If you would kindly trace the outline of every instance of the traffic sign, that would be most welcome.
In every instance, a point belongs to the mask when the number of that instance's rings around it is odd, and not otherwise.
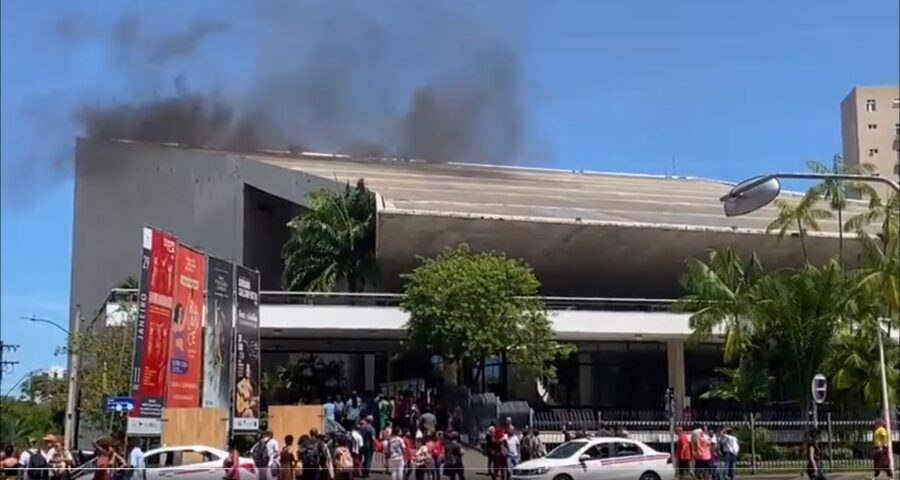
[[[110,412],[115,412],[120,413],[129,412],[135,409],[135,400],[131,397],[109,396],[105,398],[105,411]]]
[[[818,374],[813,377],[811,384],[811,391],[813,399],[816,404],[821,404],[825,402],[827,391],[827,380],[825,376],[821,374]]]

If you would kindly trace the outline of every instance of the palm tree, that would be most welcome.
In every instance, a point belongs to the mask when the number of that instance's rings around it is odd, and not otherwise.
[[[785,368],[787,377],[801,402],[801,408],[808,406],[810,398],[809,382],[829,357],[836,333],[850,316],[855,294],[851,281],[845,279],[837,261],[833,260],[820,268],[807,264],[797,269],[789,269],[771,273],[758,282],[752,304],[752,314],[762,337],[769,339],[771,350],[777,363]]]
[[[895,191],[885,200],[876,194],[869,197],[870,199],[867,211],[850,218],[844,225],[844,230],[850,232],[856,232],[862,235],[867,235],[865,228],[871,225],[880,223],[881,231],[882,243],[887,244],[886,240],[892,236],[897,236],[900,229],[900,197]]]
[[[843,328],[836,337],[831,354],[824,366],[824,372],[830,378],[838,404],[860,411],[870,411],[881,406],[882,399],[881,395],[880,368],[877,337],[878,333],[870,324]],[[898,377],[898,371],[896,366],[897,352],[896,348],[885,349],[888,384],[895,387]],[[892,388],[888,395],[893,405],[896,397],[896,390]]]
[[[375,256],[375,197],[361,178],[354,187],[348,183],[342,191],[335,192],[324,190],[308,194],[307,201],[309,210],[289,222],[290,236],[282,251],[285,264],[282,281],[285,289],[293,291],[313,290],[318,291],[331,291],[341,282],[345,282],[349,292],[356,292],[377,280],[377,266]]]
[[[681,283],[687,294],[676,302],[675,310],[685,312],[691,312],[690,324],[695,336],[700,337],[709,336],[718,328],[724,327],[726,336],[725,361],[729,362],[740,357],[753,329],[752,319],[749,314],[752,306],[752,292],[755,285],[764,274],[763,268],[755,253],[745,265],[731,247],[720,250],[710,250],[706,263],[698,259],[689,259],[687,263],[688,272],[682,279]]]
[[[839,227],[839,257],[841,266],[844,266],[843,229],[843,211],[847,208],[848,190],[852,189],[859,193],[865,198],[875,198],[877,194],[873,187],[866,182],[852,181],[845,181],[833,179],[827,179],[812,187],[806,195],[816,199],[823,199],[827,202],[831,209],[837,212],[837,219]],[[840,155],[833,156],[831,168],[817,161],[806,162],[808,169],[814,173],[842,175],[851,174],[865,175],[873,173],[877,169],[874,165],[867,163],[847,166]]]
[[[777,230],[779,242],[795,227],[800,239],[805,262],[808,262],[808,252],[805,240],[806,230],[820,231],[818,220],[830,218],[832,215],[830,211],[815,207],[820,198],[809,193],[795,203],[782,199],[778,199],[774,202],[779,209],[779,215],[766,228],[767,233]]]

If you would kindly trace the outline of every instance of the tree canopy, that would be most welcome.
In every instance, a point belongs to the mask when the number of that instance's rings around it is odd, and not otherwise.
[[[284,289],[295,291],[332,291],[341,283],[351,292],[356,292],[377,281],[377,266],[375,256],[375,197],[361,178],[354,187],[348,183],[341,191],[320,190],[307,195],[307,210],[289,222],[290,235],[282,250],[282,256],[285,262],[282,281]]]
[[[473,253],[465,244],[455,248],[446,250],[436,257],[422,260],[422,264],[411,273],[403,276],[407,281],[402,309],[409,313],[408,334],[412,345],[442,356],[445,362],[457,363],[467,359],[478,361],[487,357],[503,355],[511,362],[542,379],[555,381],[556,373],[553,361],[569,353],[571,349],[555,341],[548,312],[538,295],[540,284],[530,266],[520,260],[512,259],[497,253]]]

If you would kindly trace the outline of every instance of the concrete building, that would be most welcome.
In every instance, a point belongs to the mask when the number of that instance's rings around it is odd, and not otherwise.
[[[843,156],[847,165],[857,165],[861,163],[872,163],[880,175],[896,179],[900,174],[900,98],[900,86],[854,87],[841,103],[841,116],[843,151]]]
[[[675,389],[678,403],[704,392],[721,356],[716,345],[684,347],[690,331],[686,315],[671,313],[669,305],[680,293],[679,281],[687,258],[704,256],[708,249],[731,245],[745,257],[756,251],[765,265],[772,268],[796,265],[803,260],[798,239],[790,235],[781,242],[764,231],[777,211],[771,206],[745,217],[725,218],[718,200],[731,186],[724,182],[695,178],[613,174],[349,157],[308,153],[265,152],[250,154],[135,142],[79,140],[77,146],[71,308],[96,309],[125,277],[138,275],[142,225],[149,225],[172,232],[186,243],[260,270],[263,291],[261,318],[264,368],[270,369],[303,352],[313,352],[341,362],[354,388],[369,389],[386,382],[428,375],[434,358],[397,362],[406,315],[397,307],[402,286],[399,275],[415,267],[417,255],[430,256],[463,241],[476,250],[498,250],[530,262],[542,283],[559,340],[575,342],[580,352],[561,371],[563,391],[553,393],[556,402],[635,408],[656,408],[667,385]],[[280,252],[287,235],[286,222],[303,211],[308,192],[339,188],[362,177],[377,195],[377,257],[384,279],[377,289],[362,295],[279,293],[282,267]],[[508,395],[540,401],[539,388],[497,359],[489,375]],[[837,224],[823,220],[821,232],[812,232],[807,242],[811,262],[823,262],[837,253]],[[861,247],[850,238],[845,248],[848,265],[857,262]],[[847,215],[862,212],[863,204],[854,202]]]

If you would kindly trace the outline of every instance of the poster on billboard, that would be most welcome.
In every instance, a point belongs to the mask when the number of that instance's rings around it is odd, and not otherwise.
[[[175,276],[176,238],[164,232],[146,226],[142,233],[143,247],[138,312],[138,324],[136,329],[131,392],[136,404],[129,420],[129,433],[136,435],[158,435],[157,429],[164,405],[165,395],[170,322],[172,317]]]
[[[233,263],[209,256],[207,266],[207,273],[206,322],[204,328],[203,357],[203,374],[202,407],[228,408],[230,404],[230,397],[233,391],[231,377],[234,306],[234,276],[235,267]]]
[[[165,405],[169,408],[183,408],[200,407],[201,397],[203,358],[203,320],[205,279],[205,254],[180,243],[177,246],[175,273],[174,302],[170,331],[169,362]]]
[[[255,431],[259,429],[260,389],[260,343],[259,320],[259,273],[238,265],[236,269],[237,303],[237,313],[235,337],[235,381],[233,427],[234,431]]]

